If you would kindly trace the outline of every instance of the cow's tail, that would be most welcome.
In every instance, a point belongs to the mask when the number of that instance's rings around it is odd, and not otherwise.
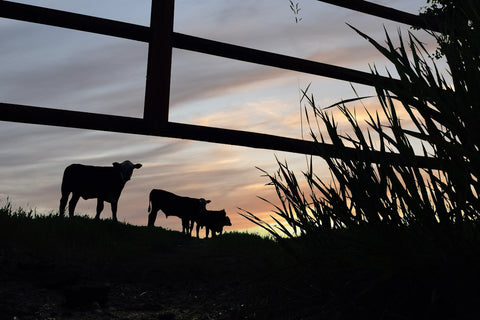
[[[152,196],[153,190],[152,190],[149,195],[148,206],[148,213],[150,213],[152,208]]]

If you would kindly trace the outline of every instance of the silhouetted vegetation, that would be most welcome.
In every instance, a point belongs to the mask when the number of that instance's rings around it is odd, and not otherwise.
[[[36,214],[34,210],[16,208],[7,200],[0,199],[0,319],[112,319],[260,319],[273,315],[283,316],[276,307],[279,301],[288,302],[289,291],[302,277],[297,264],[271,239],[244,233],[227,233],[212,239],[199,239],[186,236],[179,232],[156,227],[138,226],[106,220],[96,220],[86,217],[61,218],[56,212],[46,215]]]
[[[387,161],[374,162],[367,157],[353,161],[326,159],[331,175],[331,181],[326,181],[315,174],[313,160],[303,174],[304,184],[286,164],[278,161],[279,170],[273,174],[264,173],[276,191],[280,204],[274,206],[275,224],[268,224],[249,212],[244,213],[245,217],[261,226],[293,252],[294,256],[310,266],[311,287],[318,288],[308,299],[299,299],[299,305],[314,307],[312,313],[327,315],[336,319],[366,316],[385,319],[440,318],[463,319],[478,315],[476,303],[480,297],[476,289],[480,284],[477,270],[480,266],[479,235],[480,199],[480,134],[477,126],[480,121],[480,46],[479,37],[480,7],[478,1],[437,1],[425,11],[425,15],[440,18],[445,34],[433,34],[440,48],[433,57],[416,37],[409,32],[407,44],[399,32],[397,45],[386,32],[386,46],[382,45],[360,31],[352,27],[392,63],[400,80],[396,86],[386,88],[384,83],[378,83],[375,88],[380,110],[372,112],[366,109],[367,119],[362,124],[348,103],[363,101],[359,96],[321,109],[306,88],[302,100],[307,103],[306,113],[312,138],[318,142],[329,141],[340,148],[349,145],[357,149],[399,153],[411,166],[394,164]],[[437,159],[440,169],[418,168],[413,155],[420,154]],[[331,108],[336,108],[351,127],[346,133],[340,132]],[[447,77],[439,70],[437,58],[443,57],[448,65]],[[375,66],[371,73],[379,74]]]

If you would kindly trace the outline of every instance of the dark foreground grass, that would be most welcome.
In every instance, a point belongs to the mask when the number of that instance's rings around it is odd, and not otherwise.
[[[270,313],[280,294],[277,281],[282,275],[279,270],[291,269],[293,264],[281,248],[273,241],[254,235],[235,233],[226,234],[213,240],[187,238],[178,232],[113,222],[109,220],[96,221],[86,217],[62,218],[54,215],[40,216],[21,210],[12,211],[7,205],[0,209],[0,319],[125,319],[252,319],[262,317]]]
[[[0,319],[128,319],[361,319],[367,317],[371,319],[468,319],[478,315],[480,255],[477,236],[452,240],[441,244],[410,229],[386,231],[371,228],[327,231],[313,239],[300,238],[275,241],[246,233],[228,233],[215,239],[186,238],[178,232],[111,222],[110,220],[96,221],[83,217],[68,219],[55,216],[39,216],[23,211],[2,210],[0,214]]]

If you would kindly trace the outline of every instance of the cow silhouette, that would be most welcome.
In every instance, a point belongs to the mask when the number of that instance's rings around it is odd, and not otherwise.
[[[70,192],[72,196],[69,203],[69,216],[73,217],[76,204],[81,196],[84,200],[95,198],[97,199],[96,214],[95,219],[99,219],[101,213],[104,207],[104,201],[109,202],[111,206],[113,220],[117,222],[117,206],[120,195],[126,183],[131,177],[134,169],[138,169],[143,165],[139,163],[134,164],[128,160],[121,163],[114,162],[112,167],[103,167],[74,164],[68,166],[64,171],[61,188],[61,195],[59,213],[63,218]]]
[[[199,232],[200,228],[205,227],[206,229],[206,238],[210,237],[209,236],[209,232],[212,231],[212,238],[216,236],[217,233],[222,234],[224,226],[232,226],[231,222],[224,209],[220,210],[207,210],[196,218],[196,229],[197,237],[199,237]]]
[[[212,201],[201,198],[200,199],[181,196],[175,194],[164,190],[156,189],[152,189],[149,196],[148,219],[148,226],[153,227],[159,210],[163,211],[166,217],[171,216],[178,216],[182,221],[182,232],[186,234],[191,235],[194,220],[196,222],[197,217],[206,210],[206,205]]]

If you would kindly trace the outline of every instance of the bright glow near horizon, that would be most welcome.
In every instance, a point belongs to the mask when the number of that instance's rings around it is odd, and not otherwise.
[[[238,214],[240,208],[267,217],[273,208],[256,196],[275,201],[274,189],[265,185],[268,181],[255,166],[274,174],[277,168],[275,156],[284,161],[300,175],[306,169],[305,156],[301,155],[200,142],[4,122],[0,123],[0,198],[9,197],[13,204],[47,213],[58,210],[61,178],[65,167],[72,163],[106,165],[127,159],[144,164],[126,185],[119,202],[118,219],[132,224],[145,225],[147,220],[148,194],[152,188],[164,189],[180,195],[210,199],[209,210],[225,208],[234,225],[226,230],[241,230],[254,226]],[[11,103],[140,117],[143,112],[146,66],[148,47],[143,43],[0,18],[0,101]],[[405,34],[409,27],[312,0],[299,0],[302,21],[296,24],[287,0],[237,1],[210,0],[206,1],[176,0],[175,31],[253,48],[369,71],[369,64],[375,64],[382,70],[386,62],[373,47],[347,26],[346,21],[383,43],[384,25],[394,38],[400,26]],[[173,54],[170,121],[260,132],[297,138],[302,136],[298,89],[305,89],[309,83],[319,106],[327,106],[342,99],[354,97],[349,83],[174,49]],[[150,1],[103,0],[67,1],[61,0],[33,1],[20,2],[145,25],[149,24]],[[427,3],[423,0],[385,0],[378,3],[414,13]],[[80,213],[94,216],[96,200],[80,200],[76,210]],[[160,213],[156,224],[180,231],[180,220],[174,217],[167,219]],[[317,174],[328,179],[328,168],[318,159]],[[354,85],[361,95],[373,91],[365,86]],[[112,217],[108,203],[102,214],[103,218]],[[419,32],[431,48],[435,41]]]

